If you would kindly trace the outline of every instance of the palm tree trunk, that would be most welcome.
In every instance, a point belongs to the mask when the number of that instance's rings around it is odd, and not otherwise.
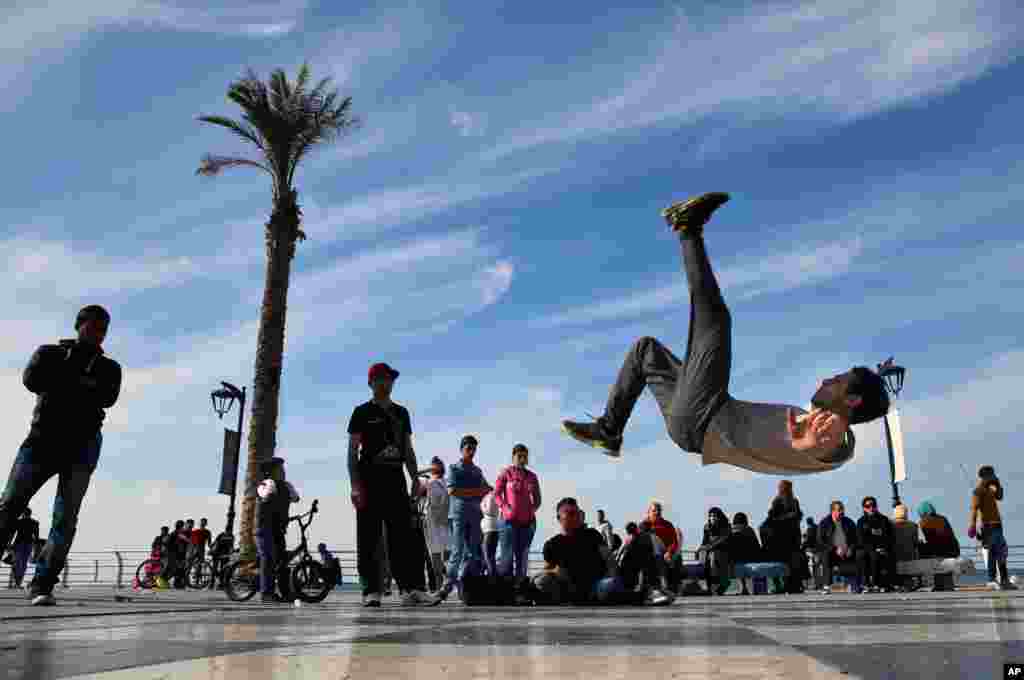
[[[267,255],[264,291],[258,335],[248,449],[246,480],[240,523],[240,560],[247,561],[256,559],[254,528],[256,494],[261,463],[273,457],[275,449],[285,334],[285,324],[291,265],[299,232],[300,212],[295,191],[287,190],[280,193],[265,231]]]

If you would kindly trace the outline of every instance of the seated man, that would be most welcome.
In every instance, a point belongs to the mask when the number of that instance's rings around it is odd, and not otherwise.
[[[626,590],[625,581],[635,583],[637,569],[642,569],[652,563],[643,557],[644,553],[653,555],[637,537],[628,544],[635,547],[635,556],[622,568],[623,576],[612,577],[607,575],[607,563],[608,547],[600,533],[593,529],[583,527],[578,506],[574,498],[563,498],[556,507],[557,518],[562,532],[546,541],[543,550],[545,564],[543,572],[534,581],[541,602],[551,604],[578,603],[639,603],[644,598]],[[658,593],[657,604],[666,603],[668,598]]]
[[[893,539],[893,559],[897,562],[918,560],[918,539],[919,529],[918,525],[909,519],[906,505],[901,504],[894,507],[894,519],[892,523]]]
[[[927,500],[918,505],[918,513],[920,520],[920,528],[925,540],[919,548],[919,555],[923,558],[951,558],[960,557],[961,549],[957,538],[947,518],[937,512],[933,504]]]
[[[728,542],[732,533],[730,522],[721,509],[717,507],[711,507],[708,513],[707,523],[704,527],[702,542],[699,551],[705,566],[705,571],[708,593],[723,595],[728,588],[730,580],[731,563],[728,547]]]
[[[668,588],[673,592],[677,591],[682,577],[681,552],[681,535],[673,523],[663,517],[663,504],[658,501],[651,501],[648,507],[646,521],[650,526],[650,530],[656,535],[661,547],[658,555],[663,561],[663,567],[658,570]]]
[[[895,574],[895,561],[893,557],[893,533],[892,524],[888,517],[878,511],[877,501],[873,496],[864,497],[862,505],[864,513],[857,523],[860,545],[859,550],[864,556],[863,560],[865,580],[864,584],[870,593],[883,589],[888,593],[893,590],[892,579]]]
[[[823,381],[811,400],[811,413],[786,405],[754,403],[734,399],[730,394],[732,316],[723,298],[704,247],[703,229],[714,211],[730,199],[725,193],[708,193],[662,211],[681,242],[683,265],[690,289],[690,323],[686,352],[682,361],[658,340],[647,336],[637,341],[628,353],[606,403],[603,415],[594,422],[563,421],[563,428],[571,437],[619,457],[626,425],[645,386],[651,390],[665,421],[669,436],[681,449],[702,455],[703,465],[722,463],[773,474],[810,473],[837,469],[853,457],[855,441],[849,426],[884,416],[890,405],[882,377],[865,367],[857,367]]]
[[[856,565],[856,576],[852,584],[852,591],[858,593],[862,591],[863,575],[863,562],[858,559],[858,534],[857,527],[852,520],[845,516],[844,504],[838,500],[833,500],[830,507],[831,513],[820,522],[818,529],[818,542],[819,561],[821,565],[821,578],[818,584],[824,594],[831,594],[832,566]]]
[[[727,543],[727,548],[731,562],[735,564],[743,564],[760,562],[762,558],[762,550],[755,531],[750,527],[747,515],[741,512],[736,512],[733,518],[730,537]],[[742,590],[741,595],[750,595],[747,584],[747,578],[740,579]]]

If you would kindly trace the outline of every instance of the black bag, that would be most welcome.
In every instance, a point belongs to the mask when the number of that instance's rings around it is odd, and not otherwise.
[[[512,577],[494,577],[486,575],[468,574],[463,577],[461,592],[461,600],[468,606],[506,606],[520,604],[533,604],[536,600],[536,590],[531,580]]]

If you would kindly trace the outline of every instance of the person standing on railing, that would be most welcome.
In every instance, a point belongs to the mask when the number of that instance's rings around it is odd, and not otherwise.
[[[988,564],[989,588],[995,590],[1017,589],[1010,580],[1007,567],[1008,547],[1004,534],[998,503],[1004,496],[1004,490],[1000,481],[996,475],[993,466],[985,465],[978,470],[978,483],[972,494],[968,530],[968,536],[973,539],[977,538],[988,552]],[[979,521],[981,526],[978,532]]]
[[[30,586],[32,605],[52,605],[56,603],[53,594],[75,536],[80,508],[99,458],[102,442],[101,429],[106,410],[116,403],[121,388],[122,370],[117,362],[105,356],[102,346],[110,324],[110,314],[99,305],[89,305],[80,310],[75,321],[76,338],[40,346],[32,356],[22,378],[23,385],[37,397],[29,434],[20,447],[0,499],[0,545],[7,545],[15,530],[17,521],[33,497],[51,477],[59,477],[49,536]]]
[[[26,508],[23,515],[19,521],[12,545],[13,558],[12,569],[12,586],[20,589],[35,542],[39,537],[39,523],[32,516],[31,510]]]

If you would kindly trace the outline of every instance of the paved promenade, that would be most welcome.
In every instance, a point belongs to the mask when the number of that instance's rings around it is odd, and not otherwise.
[[[19,591],[0,591],[0,678],[204,679],[339,678],[585,678],[878,678],[1001,678],[1003,661],[1024,661],[1024,594],[977,592],[851,595],[685,597],[666,608],[468,608],[452,602],[430,609],[406,609],[389,600],[380,610],[362,610],[355,592],[335,592],[321,605],[292,606],[230,603],[221,593],[120,591],[121,602],[110,588],[76,588],[59,592],[57,608],[29,608]]]

